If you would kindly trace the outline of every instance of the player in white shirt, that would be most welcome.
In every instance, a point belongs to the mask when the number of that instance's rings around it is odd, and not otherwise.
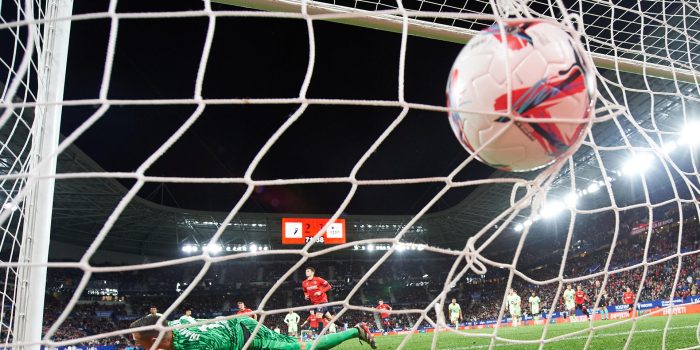
[[[192,316],[192,312],[191,308],[187,307],[184,310],[184,315],[183,315],[178,319],[191,323],[195,323],[196,321]]]
[[[287,323],[288,329],[288,334],[291,336],[297,336],[298,328],[298,323],[300,319],[300,316],[296,313],[294,311],[290,310],[287,315],[286,314],[284,321],[286,325]]]
[[[163,315],[160,313],[158,313],[158,308],[155,306],[150,306],[149,309],[149,314],[152,315],[159,316],[159,317]]]
[[[451,305],[450,303],[448,307],[449,315],[450,322],[455,325],[455,329],[457,329],[459,325],[459,321],[463,319],[460,305],[458,304],[457,303],[455,298],[452,298]]]
[[[521,309],[521,299],[513,288],[511,288],[507,300],[509,311],[512,317],[513,327],[516,327],[520,325],[521,317],[522,314]]]
[[[540,305],[541,301],[539,297],[537,296],[535,291],[533,290],[531,295],[528,300],[530,307],[530,311],[532,315],[534,320],[537,321],[539,320],[540,312]]]
[[[570,322],[571,321],[573,321],[575,314],[575,307],[576,307],[574,299],[575,297],[575,292],[572,288],[572,284],[567,284],[567,288],[564,292],[563,294],[563,298],[565,306],[566,311],[568,312]]]

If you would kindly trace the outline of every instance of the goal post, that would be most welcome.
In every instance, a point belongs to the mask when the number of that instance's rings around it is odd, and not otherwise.
[[[29,155],[27,172],[34,175],[27,179],[23,190],[26,191],[23,208],[24,216],[17,270],[16,292],[13,332],[14,343],[19,343],[18,349],[39,349],[43,328],[44,302],[49,250],[50,236],[57,157],[56,152],[59,140],[62,105],[71,23],[68,19],[72,15],[73,0],[49,0],[44,8],[34,9],[31,4],[27,10],[28,15],[44,13],[47,21],[43,26],[42,39],[37,47],[37,94],[33,120],[31,150]],[[38,37],[41,26],[33,25],[29,27]]]
[[[279,0],[212,0],[213,2],[258,10],[273,12],[302,13],[302,8],[305,4],[307,13],[323,20],[390,32],[399,33],[403,31],[404,20],[399,10],[387,10],[374,12],[317,1]],[[678,67],[673,67],[621,57],[617,57],[591,52],[591,56],[595,65],[599,68],[685,82],[695,84],[700,82],[700,72]],[[440,18],[456,18],[470,16],[462,13],[444,12],[433,12],[423,13],[419,11],[405,10],[407,15],[406,22],[408,34],[420,37],[463,44],[469,41],[478,31],[424,21],[423,17]],[[478,16],[488,18],[488,15]],[[470,17],[477,17],[473,13]]]

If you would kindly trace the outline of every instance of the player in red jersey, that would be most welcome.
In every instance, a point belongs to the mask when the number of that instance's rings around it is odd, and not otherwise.
[[[310,329],[315,336],[316,332],[319,327],[320,323],[319,320],[320,322],[323,318],[321,314],[321,318],[317,317],[315,310],[309,310],[310,314],[301,326],[300,328],[302,328],[308,323]],[[321,325],[321,331],[323,327]]]
[[[302,283],[302,290],[306,300],[310,300],[313,305],[323,304],[328,302],[327,292],[333,287],[324,279],[319,277],[315,277],[315,269],[312,267],[306,267],[305,273],[307,278]],[[328,311],[327,307],[323,306],[319,306],[316,310],[322,313],[329,320],[333,318]]]
[[[244,302],[242,301],[238,301],[237,304],[238,308],[238,312],[235,314],[247,314],[252,318],[257,321],[257,315],[252,313],[254,312],[253,311],[245,306]]]
[[[623,293],[623,303],[628,305],[629,310],[628,311],[630,317],[632,316],[634,308],[634,304],[635,296],[633,292],[631,291],[630,287],[626,287],[626,292]]]
[[[382,324],[383,329],[386,331],[390,328],[390,314],[385,312],[380,311],[380,317]],[[378,310],[392,310],[392,307],[384,302],[382,299],[378,299],[378,304],[375,308]]]
[[[582,290],[581,284],[577,285],[577,290],[575,293],[575,304],[576,304],[575,308],[576,310],[580,310],[584,313],[583,314],[590,318],[590,316],[586,306],[585,307],[584,303],[589,301],[589,298],[587,294]]]
[[[324,317],[322,313],[317,311],[316,314],[316,318],[318,321],[318,326],[316,330],[318,335],[320,335],[323,329],[329,324],[329,320],[325,318]]]

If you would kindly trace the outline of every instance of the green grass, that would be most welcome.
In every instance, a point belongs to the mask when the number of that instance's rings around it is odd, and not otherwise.
[[[666,349],[677,349],[699,345],[696,336],[696,330],[700,320],[700,314],[673,316],[669,326],[666,342]],[[663,331],[667,321],[667,317],[649,317],[638,320],[628,349],[661,349]],[[447,332],[438,332],[437,349],[453,350],[488,349],[490,338],[481,338],[473,336],[480,334],[490,334],[494,329],[463,331],[461,332],[470,336],[464,336]],[[632,323],[626,323],[601,330],[595,332],[587,349],[622,349],[632,328]],[[544,326],[522,326],[515,328],[508,327],[499,329],[498,336],[503,338],[519,340],[537,340],[541,338]],[[544,349],[582,349],[586,343],[589,333],[585,332],[568,339],[545,344]],[[547,327],[546,339],[586,329],[589,323],[551,324]],[[433,338],[433,333],[413,334],[404,349],[430,349]],[[395,349],[406,336],[402,335],[376,337],[379,350]],[[501,341],[496,341],[496,349],[539,349],[539,344],[513,344]],[[361,345],[355,339],[344,343],[334,349],[342,350],[369,349],[366,344]],[[620,322],[616,321],[594,321],[594,327]]]

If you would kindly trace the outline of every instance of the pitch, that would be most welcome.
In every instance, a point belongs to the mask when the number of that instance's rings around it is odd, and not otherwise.
[[[700,314],[673,316],[668,328],[666,344],[666,349],[679,349],[697,345],[697,328],[700,322]],[[661,349],[663,330],[667,321],[667,317],[649,317],[637,321],[636,328],[628,349]],[[633,324],[627,323],[595,332],[587,349],[622,349]],[[489,349],[490,338],[482,338],[466,337],[442,331],[438,336],[437,349],[446,350],[466,350]],[[501,328],[498,333],[499,337],[521,340],[535,340],[540,339],[544,326],[522,326],[517,328]],[[587,331],[568,339],[547,344],[544,349],[583,349],[588,337]],[[550,324],[547,331],[547,338],[554,337],[586,329],[588,323]],[[430,349],[433,337],[432,333],[413,334],[404,349]],[[397,348],[405,336],[404,335],[376,337],[378,349],[393,349]],[[496,349],[539,349],[539,344],[510,344],[498,341]],[[348,342],[334,349],[340,350],[370,349],[356,342]],[[493,329],[464,331],[472,334],[481,333],[490,333]],[[609,324],[620,321],[595,321],[594,326]]]

